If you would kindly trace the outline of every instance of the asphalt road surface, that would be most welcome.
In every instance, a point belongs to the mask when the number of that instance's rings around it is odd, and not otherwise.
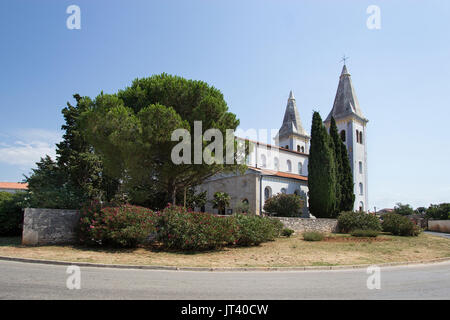
[[[66,281],[71,275],[66,273],[68,266],[62,266],[5,261],[0,261],[0,299],[190,299],[231,299],[350,299],[450,299],[450,261],[436,264],[380,268],[380,289],[367,289],[367,280],[370,275],[365,269],[316,271],[230,272],[160,271],[86,267],[80,267],[81,278],[80,289],[67,289]]]

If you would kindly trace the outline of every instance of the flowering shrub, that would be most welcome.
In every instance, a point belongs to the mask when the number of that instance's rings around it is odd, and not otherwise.
[[[168,206],[159,214],[156,226],[159,241],[161,241],[164,247],[172,249],[191,250],[204,250],[217,248],[234,242],[235,229],[236,227],[232,220],[227,217],[216,216],[208,213],[186,211],[183,207],[172,206]]]
[[[257,245],[263,242],[273,240],[281,235],[283,229],[283,225],[279,220],[270,218],[251,215],[219,216],[206,213],[188,211],[182,207],[173,206],[169,206],[159,213],[156,228],[159,240],[166,248],[182,250],[204,250],[213,249],[233,244],[245,246],[252,245]]]
[[[133,247],[145,241],[150,234],[156,231],[154,227],[156,216],[152,210],[143,207],[127,205],[123,205],[116,207],[107,207],[103,208],[97,203],[94,203],[82,209],[79,228],[80,239],[82,243],[93,244],[107,245],[125,247]]]
[[[263,242],[274,240],[275,238],[280,236],[282,231],[284,227],[281,221],[272,218],[253,215],[235,215],[234,218],[236,222],[237,227],[236,242],[234,242],[238,245],[246,246],[253,245],[257,245]]]
[[[383,216],[383,224],[382,222],[383,231],[392,233],[393,235],[406,236],[418,236],[422,230],[418,226],[413,223],[410,219],[406,217],[396,213],[389,213]]]
[[[338,225],[340,232],[349,233],[355,230],[368,230],[381,231],[381,223],[378,217],[364,212],[341,212],[338,217]]]

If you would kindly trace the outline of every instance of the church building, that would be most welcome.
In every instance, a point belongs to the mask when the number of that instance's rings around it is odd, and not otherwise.
[[[262,214],[265,200],[278,193],[294,193],[300,196],[308,203],[308,160],[310,137],[303,127],[293,92],[291,91],[288,98],[282,124],[275,138],[275,144],[271,145],[251,140],[252,146],[247,162],[248,169],[244,174],[226,173],[217,174],[206,181],[197,189],[201,191],[207,191],[208,200],[213,200],[214,192],[226,192],[231,196],[230,207],[225,209],[226,214],[234,213],[242,202],[248,203],[252,213]],[[331,116],[335,118],[341,138],[346,145],[353,174],[355,199],[354,210],[368,211],[367,161],[366,142],[366,125],[368,121],[362,114],[346,65],[344,65],[339,81],[338,87],[333,107],[323,123],[329,131]],[[208,212],[218,213],[209,201],[204,209]],[[310,217],[306,205],[303,217]]]

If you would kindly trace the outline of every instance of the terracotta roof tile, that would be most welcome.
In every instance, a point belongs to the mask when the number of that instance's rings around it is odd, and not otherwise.
[[[0,182],[0,189],[12,189],[23,190],[27,190],[28,188],[28,184],[26,183],[5,182],[4,182]]]
[[[305,181],[308,181],[308,178],[309,177],[296,174],[278,171],[271,170],[258,168],[248,166],[251,168],[251,169],[259,171],[263,174],[268,175],[281,177],[288,178]]]

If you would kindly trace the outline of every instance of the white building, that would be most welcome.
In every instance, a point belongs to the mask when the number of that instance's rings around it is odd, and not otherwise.
[[[307,204],[308,182],[308,160],[310,137],[303,128],[292,90],[289,95],[282,125],[275,139],[275,145],[270,145],[254,141],[247,164],[248,169],[243,175],[235,174],[217,174],[200,185],[199,190],[208,192],[208,200],[212,200],[214,193],[218,191],[228,193],[231,197],[230,208],[226,208],[226,213],[233,213],[240,202],[248,202],[252,212],[259,214],[263,211],[264,201],[278,193],[295,193],[303,197]],[[345,143],[348,151],[354,178],[355,198],[354,210],[368,210],[367,170],[366,137],[366,125],[368,120],[363,117],[351,80],[350,75],[344,65],[340,78],[336,96],[332,110],[324,122],[325,126],[329,128],[331,117],[335,118],[341,137]],[[209,201],[204,209],[208,212],[217,212]],[[307,208],[303,216],[308,216]]]

